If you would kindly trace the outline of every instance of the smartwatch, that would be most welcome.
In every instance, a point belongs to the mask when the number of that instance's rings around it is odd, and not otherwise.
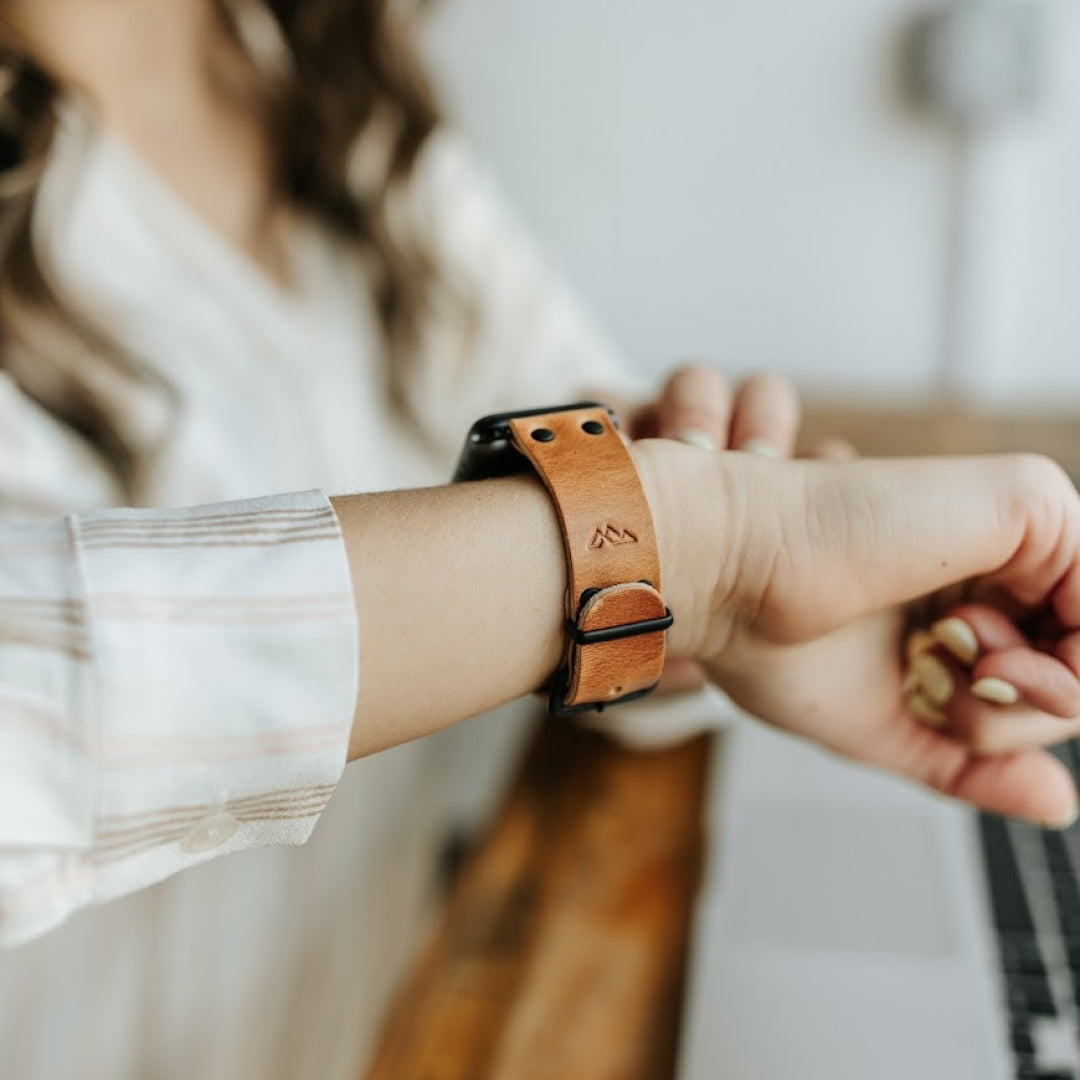
[[[473,424],[452,480],[457,483],[535,472],[543,482],[555,506],[563,538],[567,565],[566,640],[562,661],[548,685],[548,707],[553,716],[568,716],[640,698],[650,692],[659,680],[665,657],[665,633],[674,620],[663,601],[659,554],[651,514],[638,474],[611,410],[598,402],[581,403],[487,416]]]

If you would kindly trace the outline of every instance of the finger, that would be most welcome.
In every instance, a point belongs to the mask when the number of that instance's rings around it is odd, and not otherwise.
[[[982,754],[1052,745],[1080,733],[1080,682],[1060,661],[1025,646],[986,656],[971,670],[935,643],[932,648],[916,651],[909,661],[919,697],[908,701],[908,711],[924,722],[946,729]],[[985,687],[989,681],[997,684],[988,697]],[[909,637],[909,644],[918,640],[918,633]],[[1068,712],[1072,695],[1076,708]],[[1015,687],[1018,680],[1024,692]]]
[[[941,663],[946,663],[957,682],[969,683],[967,668],[973,666],[980,655],[990,650],[1026,645],[1025,637],[1010,620],[995,609],[970,603],[955,606],[926,630],[918,625],[908,633],[905,645],[905,658],[910,668],[921,654],[932,653],[937,660],[918,661],[920,665],[932,669]],[[929,686],[929,699],[938,706],[944,705],[946,701],[935,696],[933,686]]]
[[[1068,719],[1080,716],[1080,679],[1072,668],[1058,656],[1053,656],[1024,645],[989,654],[976,665],[973,671],[973,693],[980,698],[1009,706],[1020,700],[1053,716]],[[1057,647],[1074,662],[1080,659],[1080,635],[1072,634]]]
[[[776,374],[759,374],[748,379],[737,391],[733,404],[729,446],[733,449],[750,451],[776,457],[789,457],[793,454],[801,416],[801,407],[798,394],[790,380]]]
[[[813,444],[805,456],[810,459],[818,460],[841,461],[853,460],[859,456],[858,452],[853,444],[846,440],[838,438],[825,438]]]
[[[1027,640],[1011,619],[997,609],[986,605],[968,603],[955,606],[942,618],[933,624],[930,630],[931,636],[952,655],[965,664],[972,665],[980,654],[1027,645]]]
[[[729,384],[719,371],[705,365],[691,364],[677,370],[666,380],[657,405],[656,429],[660,438],[677,438],[706,449],[727,449],[732,402]]]
[[[983,756],[973,753],[966,755],[962,767],[950,776],[946,771],[947,784],[938,790],[968,802],[986,811],[1024,819],[1048,828],[1065,829],[1077,820],[1077,797],[1074,782],[1067,768],[1052,755],[1042,750],[1026,750],[1000,756]]]
[[[978,754],[995,755],[1021,750],[1048,747],[1080,735],[1080,720],[1063,720],[1024,704],[1005,708],[993,706],[965,692],[959,692],[948,710],[948,730]]]
[[[905,715],[901,715],[887,725],[876,738],[861,745],[857,755],[869,763],[890,769],[943,794],[964,800],[986,811],[1025,819],[1049,827],[1064,828],[1077,818],[1077,794],[1070,772],[1053,755],[1041,750],[1025,750],[998,756],[984,756],[948,734],[934,730]]]
[[[919,647],[914,637],[908,640],[909,671],[914,678],[917,690],[936,708],[944,710],[954,695],[958,686],[965,680],[966,673],[961,666],[937,648],[934,642],[930,639],[931,648]]]
[[[1026,702],[1017,701],[1007,706],[992,704],[972,692],[973,672],[943,651],[940,660],[948,666],[953,682],[952,692],[943,708],[947,713],[944,729],[979,754],[997,754],[1052,745],[1070,736],[1069,723],[1047,713]]]

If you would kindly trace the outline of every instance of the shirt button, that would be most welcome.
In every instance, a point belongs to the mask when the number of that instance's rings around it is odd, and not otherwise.
[[[181,846],[187,853],[199,853],[218,847],[234,835],[239,824],[233,815],[227,812],[221,812],[202,819],[194,825],[181,842]]]

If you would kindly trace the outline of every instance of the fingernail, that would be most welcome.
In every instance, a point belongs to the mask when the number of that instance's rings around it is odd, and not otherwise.
[[[1067,829],[1074,825],[1080,817],[1080,803],[1074,798],[1073,804],[1067,813],[1059,819],[1037,822],[1044,828],[1060,831]]]
[[[676,440],[709,452],[717,452],[719,448],[716,439],[706,431],[694,428],[688,428],[679,431],[675,436]]]
[[[739,449],[744,452],[754,454],[766,458],[775,459],[780,456],[779,451],[772,443],[766,440],[758,438],[752,438],[743,443]]]
[[[944,706],[954,694],[955,686],[952,676],[941,660],[929,653],[922,653],[912,660],[911,667],[918,678],[926,697],[936,706]]]
[[[971,687],[971,693],[978,698],[995,704],[1010,705],[1017,703],[1020,698],[1019,692],[1015,686],[1004,680],[992,677],[978,679]]]
[[[918,656],[935,647],[936,641],[926,630],[916,629],[909,634],[905,643],[905,654],[909,664]]]
[[[947,718],[944,712],[938,708],[927,698],[922,693],[916,692],[906,697],[905,704],[909,712],[916,718],[929,726],[937,728],[944,725]]]
[[[966,664],[972,664],[977,659],[979,648],[976,636],[970,625],[958,617],[950,617],[933,624],[930,632],[933,638],[959,660]]]

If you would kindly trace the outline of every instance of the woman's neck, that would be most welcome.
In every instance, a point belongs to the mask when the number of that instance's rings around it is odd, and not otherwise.
[[[275,204],[270,177],[270,148],[252,101],[256,77],[226,28],[215,0],[1,0],[0,9],[6,28],[50,73],[92,102],[104,125],[130,145],[209,224],[279,280],[287,276],[280,243],[280,208]]]
[[[214,0],[3,0],[3,21],[34,56],[61,81],[85,94],[97,104],[108,123],[138,129],[178,90],[193,90],[204,86],[210,55],[219,30]]]

